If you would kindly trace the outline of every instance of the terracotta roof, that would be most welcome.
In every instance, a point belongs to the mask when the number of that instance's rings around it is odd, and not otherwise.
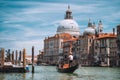
[[[97,39],[110,38],[116,38],[117,37],[116,34],[110,33],[107,33],[99,35],[99,37]]]
[[[71,41],[75,41],[79,38],[74,38],[72,37],[71,39],[65,40],[63,42]]]
[[[73,36],[68,33],[62,33],[60,34],[56,34],[53,36],[45,38],[45,40],[57,38],[71,38]]]

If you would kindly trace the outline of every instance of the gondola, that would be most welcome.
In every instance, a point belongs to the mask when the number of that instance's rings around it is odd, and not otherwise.
[[[56,68],[58,72],[65,73],[73,73],[77,68],[78,70],[79,65],[79,61],[77,57],[76,56],[75,54],[74,57],[72,53],[70,53],[69,56],[64,54],[61,54],[59,57],[58,63]]]
[[[57,65],[57,68],[58,72],[65,73],[73,73],[79,66],[79,64],[76,64],[76,65],[66,68],[59,68]]]

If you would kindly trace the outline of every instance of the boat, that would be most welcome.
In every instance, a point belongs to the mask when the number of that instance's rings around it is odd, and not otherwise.
[[[74,58],[71,63],[70,60],[66,57],[60,59],[59,58],[58,63],[56,68],[58,72],[65,73],[73,73],[77,68],[78,70],[79,64],[77,57],[76,59]]]
[[[73,73],[79,66],[79,64],[76,64],[76,65],[69,67],[64,67],[63,65],[63,68],[61,68],[57,67],[58,72],[65,73]],[[70,65],[68,64],[63,64],[66,65]]]
[[[24,68],[22,65],[14,65],[10,62],[6,62],[5,61],[4,66],[0,67],[0,72],[5,73],[24,73],[29,72],[29,68],[27,64]]]

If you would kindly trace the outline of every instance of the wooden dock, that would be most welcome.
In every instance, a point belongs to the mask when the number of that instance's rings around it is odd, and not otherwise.
[[[0,72],[5,73],[25,73],[30,71],[25,71],[27,70],[23,67],[6,67],[8,68],[3,67],[1,69],[0,67]]]

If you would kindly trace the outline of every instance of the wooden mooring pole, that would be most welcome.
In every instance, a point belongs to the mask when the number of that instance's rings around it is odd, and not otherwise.
[[[1,53],[2,51],[2,56],[1,54],[2,58],[1,65],[3,68],[4,64],[4,52],[5,54],[4,49],[3,47]]]
[[[23,66],[25,69],[26,65],[26,59],[25,61],[26,53],[26,49],[24,47],[23,52]]]
[[[14,51],[12,51],[12,64],[14,64]]]
[[[16,61],[15,63],[17,66],[18,62],[18,51],[16,49]]]
[[[34,73],[34,46],[32,46],[32,73]]]
[[[21,54],[22,54],[20,50],[19,52],[19,65],[21,65]]]

